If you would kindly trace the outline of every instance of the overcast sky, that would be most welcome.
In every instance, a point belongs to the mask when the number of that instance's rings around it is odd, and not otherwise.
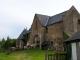
[[[33,20],[35,13],[46,15],[53,16],[54,15],[70,9],[71,6],[74,5],[78,11],[79,13],[80,11],[80,0],[0,0],[0,39],[5,38],[8,36],[10,36],[12,38],[17,38],[22,31],[23,29],[27,27],[28,30],[30,28],[33,21]]]

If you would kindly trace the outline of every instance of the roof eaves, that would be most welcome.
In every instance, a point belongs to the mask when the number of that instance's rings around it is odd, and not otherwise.
[[[66,42],[78,40],[80,39],[78,36],[80,36],[80,32],[78,32],[69,38],[64,41]]]

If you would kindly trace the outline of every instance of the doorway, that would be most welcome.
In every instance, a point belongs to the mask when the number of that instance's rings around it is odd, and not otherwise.
[[[35,43],[37,46],[38,48],[40,45],[40,39],[38,35],[36,35],[35,38]]]

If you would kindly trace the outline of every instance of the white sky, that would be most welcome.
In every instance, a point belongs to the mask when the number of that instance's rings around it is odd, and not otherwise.
[[[27,29],[29,29],[33,21],[33,20],[35,13],[46,15],[53,16],[54,15],[70,9],[70,8],[73,4],[78,11],[79,13],[80,11],[80,0],[0,0],[0,39],[4,38],[2,37],[7,38],[5,37],[10,36],[12,38],[17,38],[22,31],[23,29],[27,27]]]

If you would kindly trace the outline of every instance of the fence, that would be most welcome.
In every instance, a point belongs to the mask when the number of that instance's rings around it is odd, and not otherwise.
[[[45,56],[45,60],[67,60],[67,55],[65,54],[60,54],[57,53],[53,54],[46,54]]]

